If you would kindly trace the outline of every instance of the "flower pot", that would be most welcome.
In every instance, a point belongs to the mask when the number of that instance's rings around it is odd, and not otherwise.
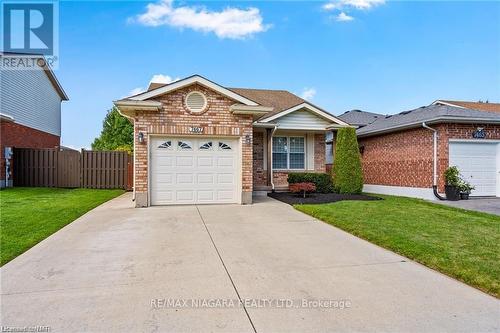
[[[469,198],[469,193],[465,193],[464,192],[460,193],[460,199],[463,200],[468,200]]]
[[[446,199],[451,201],[455,201],[460,200],[460,192],[457,186],[449,185],[445,185],[445,189]]]

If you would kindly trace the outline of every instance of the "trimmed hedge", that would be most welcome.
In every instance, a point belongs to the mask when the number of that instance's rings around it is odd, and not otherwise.
[[[301,183],[308,183],[306,182],[314,183],[316,187],[316,191],[322,193],[330,193],[334,191],[332,180],[330,175],[326,173],[309,173],[305,172],[301,173],[288,173],[288,184]]]
[[[355,129],[351,127],[346,127],[338,130],[336,139],[335,156],[332,172],[334,187],[336,191],[342,194],[358,194],[362,192],[363,186],[363,176],[359,149]]]

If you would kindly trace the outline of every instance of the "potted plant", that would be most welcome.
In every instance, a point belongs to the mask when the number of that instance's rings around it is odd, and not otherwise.
[[[460,199],[460,188],[459,190],[460,174],[459,170],[456,166],[452,166],[447,168],[444,174],[445,178],[445,192],[447,200],[456,201]]]
[[[469,199],[469,194],[472,193],[470,192],[476,188],[466,181],[462,179],[460,179],[459,184],[460,195],[460,199],[467,200]]]

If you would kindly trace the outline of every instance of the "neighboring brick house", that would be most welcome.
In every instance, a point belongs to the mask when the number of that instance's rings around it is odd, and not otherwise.
[[[348,124],[295,95],[281,90],[227,88],[199,76],[195,75],[166,85],[152,84],[146,92],[114,102],[122,114],[134,122],[135,152],[134,199],[137,207],[155,205],[207,203],[252,203],[252,191],[267,191],[287,187],[287,174],[292,171],[325,172],[325,133]]]
[[[480,111],[460,106],[454,106],[436,101],[431,105],[393,115],[372,114],[357,110],[346,112],[338,118],[358,125],[357,133],[362,159],[365,185],[364,190],[368,192],[381,193],[435,199],[432,188],[435,183],[440,193],[444,192],[444,172],[448,166],[457,165],[463,176],[477,188],[471,194],[478,196],[500,196],[500,113]],[[488,108],[494,107],[500,109],[498,104],[489,103]],[[434,144],[434,130],[437,138]],[[486,103],[470,103],[473,105]]]
[[[30,148],[52,148],[60,146],[61,126],[61,102],[69,99],[50,68],[46,66],[35,66],[30,69],[23,68],[11,69],[4,67],[0,68],[0,84],[1,88],[0,103],[0,144],[1,148],[0,171],[0,186],[11,185],[13,180],[10,176],[6,182],[6,172],[5,147]],[[37,55],[20,55],[3,53],[0,57],[40,59],[44,59]]]

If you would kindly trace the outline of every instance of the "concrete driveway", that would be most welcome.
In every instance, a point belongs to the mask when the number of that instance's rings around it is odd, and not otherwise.
[[[132,209],[128,193],[95,209],[3,267],[1,271],[1,325],[6,327],[49,326],[51,332],[89,331],[94,332],[285,332],[370,331],[441,332],[500,331],[500,301],[479,291],[305,215],[280,202],[265,198],[250,206],[187,206]],[[245,307],[238,305],[239,298],[244,302]]]
[[[450,201],[434,201],[437,203],[450,206],[464,209],[471,210],[493,214],[500,215],[500,198],[482,197],[472,197],[468,200]]]

